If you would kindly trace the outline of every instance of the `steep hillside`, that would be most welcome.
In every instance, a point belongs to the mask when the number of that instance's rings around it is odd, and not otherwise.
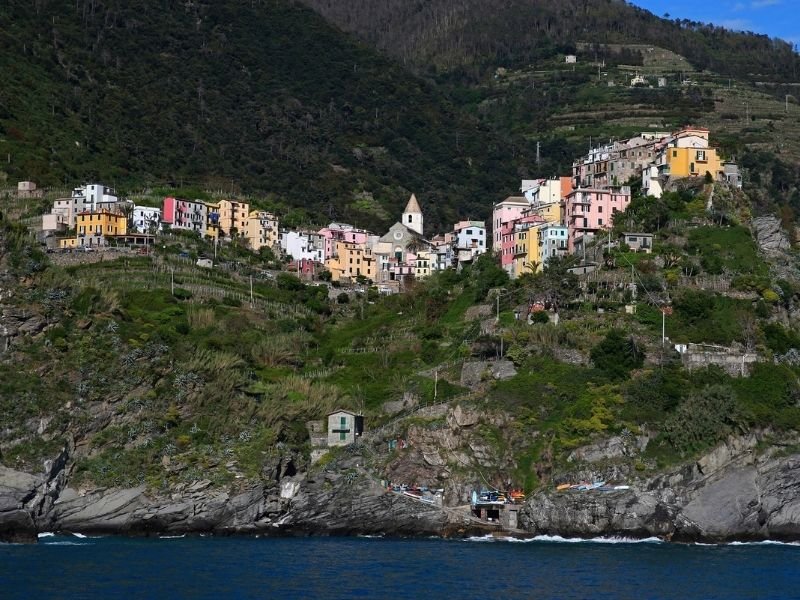
[[[389,222],[412,189],[422,199],[432,224],[478,214],[492,196],[514,183],[525,160],[525,141],[512,146],[457,110],[431,86],[334,29],[310,10],[283,0],[241,2],[234,0],[183,3],[108,0],[38,1],[11,0],[0,5],[0,153],[3,157],[0,177],[64,185],[92,177],[119,186],[148,183],[196,184],[213,189],[259,191],[278,195],[288,203],[321,214],[366,225]]]
[[[391,54],[422,67],[433,65],[446,68],[471,63],[516,66],[550,55],[559,49],[573,48],[577,42],[605,43],[634,42],[661,46],[685,55],[696,68],[709,70],[730,76],[762,81],[794,82],[800,74],[800,59],[789,43],[773,40],[766,36],[728,31],[723,28],[682,19],[671,20],[659,18],[647,11],[618,0],[508,0],[488,3],[477,0],[434,0],[423,3],[412,3],[405,0],[356,0],[348,2],[329,0],[301,0],[347,31],[354,32]]]

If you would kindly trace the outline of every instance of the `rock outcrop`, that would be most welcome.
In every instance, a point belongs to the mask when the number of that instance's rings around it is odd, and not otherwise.
[[[759,247],[766,256],[773,257],[780,256],[790,250],[790,242],[786,232],[782,229],[780,221],[776,217],[768,216],[755,218],[752,222],[752,228]]]
[[[522,527],[533,533],[582,537],[605,536],[659,536],[678,541],[724,541],[758,539],[800,540],[800,454],[781,458],[756,453],[756,435],[730,439],[693,464],[655,478],[634,483],[632,489],[609,492],[543,492],[530,498],[520,516]]]

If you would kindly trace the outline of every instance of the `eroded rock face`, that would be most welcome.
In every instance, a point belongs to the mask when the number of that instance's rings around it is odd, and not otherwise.
[[[756,436],[745,436],[732,439],[711,451],[696,463],[650,480],[633,483],[632,489],[612,492],[546,492],[537,494],[529,500],[520,518],[523,527],[531,532],[589,537],[598,535],[641,536],[663,536],[674,540],[691,541],[729,541],[739,539],[782,539],[791,540],[800,538],[800,455],[783,458],[758,457],[755,452]]]
[[[779,256],[790,250],[791,245],[786,232],[782,229],[781,224],[778,218],[770,216],[758,217],[752,221],[752,227],[755,237],[760,249],[768,256]]]

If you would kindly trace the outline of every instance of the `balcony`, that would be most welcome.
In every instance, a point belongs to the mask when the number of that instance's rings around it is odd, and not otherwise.
[[[591,205],[591,196],[587,194],[579,193],[574,196],[570,201],[572,204],[583,205]]]

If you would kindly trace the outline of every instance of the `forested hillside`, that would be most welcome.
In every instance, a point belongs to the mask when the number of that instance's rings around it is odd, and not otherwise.
[[[800,71],[800,58],[789,43],[771,39],[767,36],[729,31],[719,27],[683,19],[659,18],[647,11],[618,0],[504,0],[497,2],[483,2],[479,0],[434,0],[423,3],[400,0],[357,0],[346,2],[331,0],[302,0],[344,29],[356,33],[391,54],[420,65],[434,64],[440,67],[450,67],[467,63],[515,65],[524,64],[549,55],[556,49],[573,48],[577,42],[604,43],[634,42],[657,45],[686,56],[695,67],[739,78],[776,82],[795,81]]]
[[[336,218],[364,225],[390,222],[412,190],[423,200],[429,222],[451,222],[457,217],[474,215],[494,196],[514,184],[525,161],[526,147],[513,147],[458,111],[434,88],[332,28],[311,10],[282,0],[243,2],[232,0],[189,3],[108,0],[44,1],[11,0],[0,5],[0,153],[3,157],[0,177],[63,185],[96,178],[113,185],[162,183],[275,194],[290,205],[305,207],[318,220]]]

